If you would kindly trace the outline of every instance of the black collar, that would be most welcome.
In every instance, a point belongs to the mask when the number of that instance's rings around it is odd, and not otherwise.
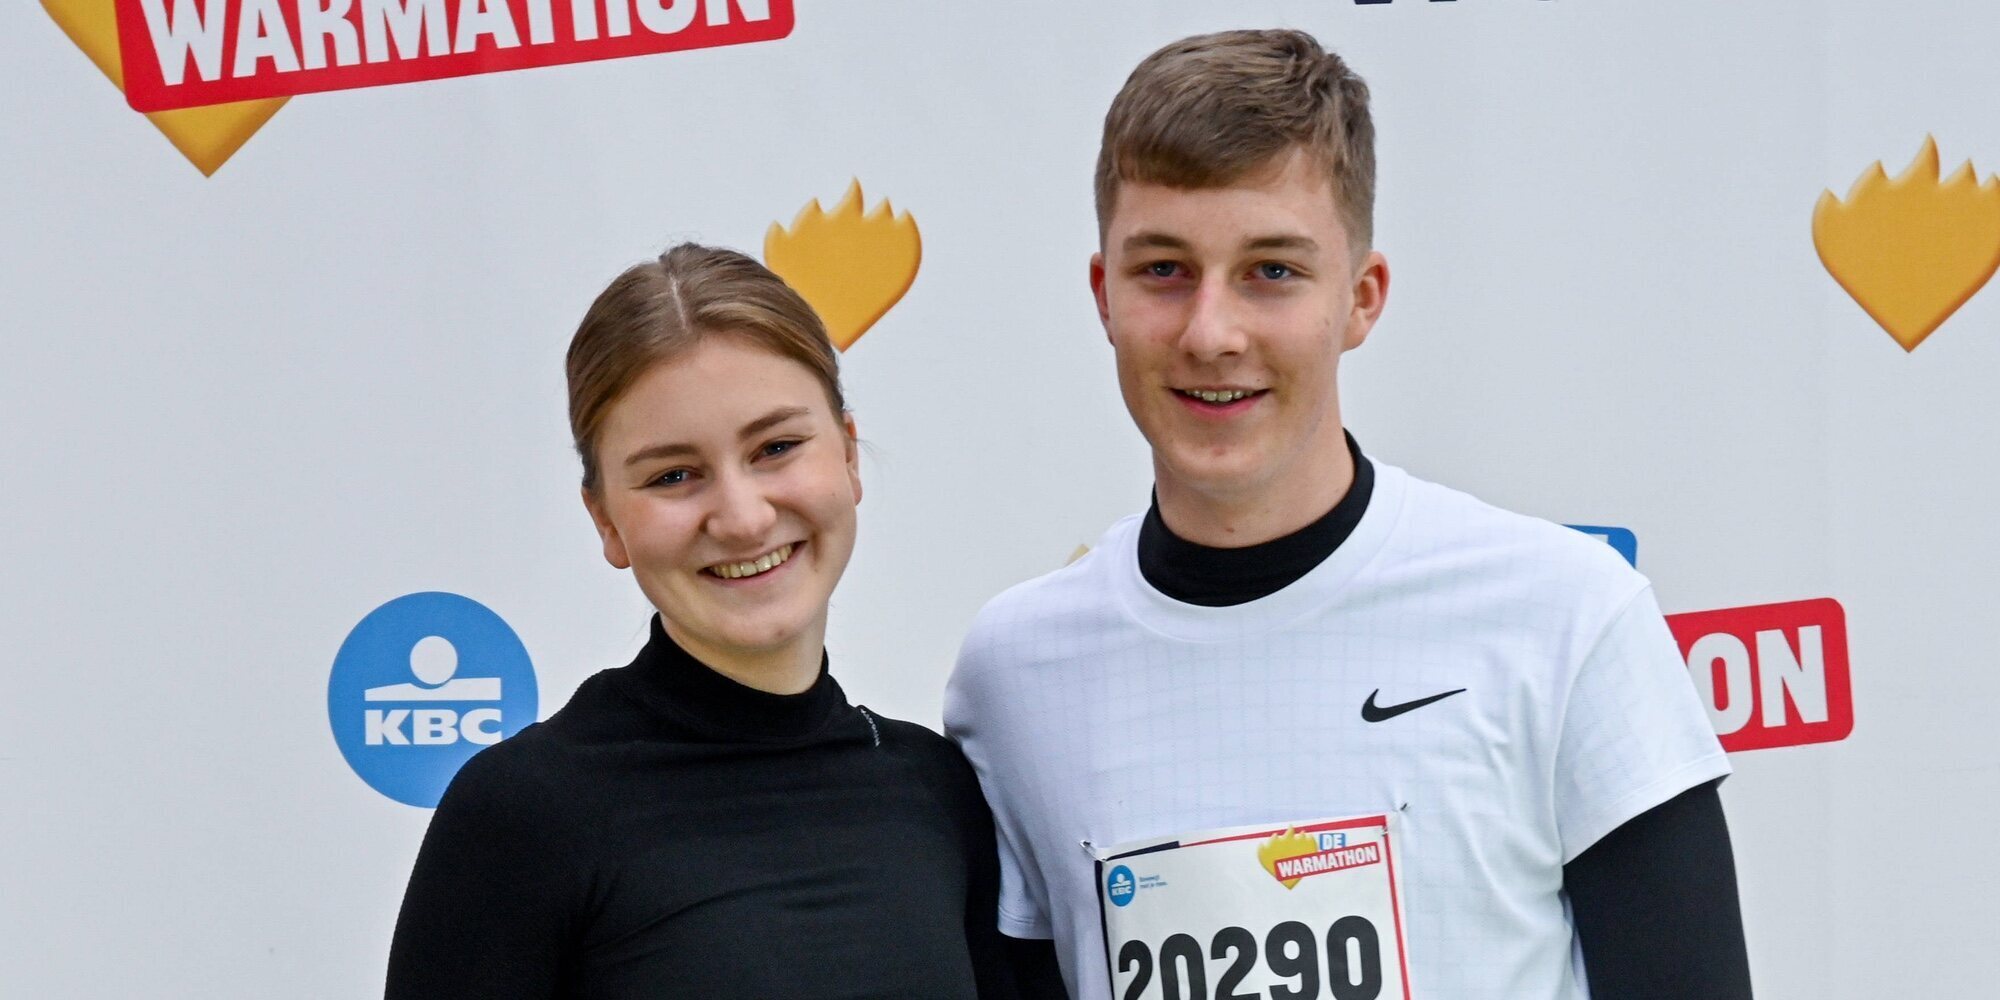
[[[1373,488],[1374,470],[1350,433],[1345,442],[1354,463],[1354,480],[1344,497],[1328,512],[1296,532],[1269,541],[1240,548],[1215,548],[1184,540],[1173,534],[1160,516],[1156,496],[1142,523],[1138,543],[1138,565],[1147,583],[1163,594],[1184,603],[1210,607],[1234,606],[1268,596],[1297,581],[1327,558],[1351,535],[1366,509]]]
[[[642,703],[706,737],[734,742],[789,743],[815,734],[848,705],[845,695],[828,671],[828,659],[823,651],[818,677],[810,688],[797,694],[780,695],[748,687],[710,668],[680,647],[665,631],[657,614],[651,621],[649,641],[624,671],[627,687]]]

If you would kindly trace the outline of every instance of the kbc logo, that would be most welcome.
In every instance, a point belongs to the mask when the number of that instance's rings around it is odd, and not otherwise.
[[[537,684],[526,649],[508,624],[485,606],[456,594],[428,592],[408,595],[383,604],[357,624],[337,653],[328,687],[328,713],[335,740],[347,762],[367,784],[394,800],[423,808],[435,807],[454,774],[473,754],[534,722],[538,707]]]

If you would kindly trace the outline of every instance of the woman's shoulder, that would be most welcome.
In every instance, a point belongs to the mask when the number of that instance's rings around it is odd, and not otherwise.
[[[860,708],[876,726],[883,746],[902,757],[925,776],[928,781],[953,793],[970,791],[976,794],[978,788],[976,774],[956,743],[935,731],[918,723],[886,718],[866,708]]]
[[[438,810],[469,810],[484,813],[505,812],[521,820],[541,814],[558,816],[575,805],[567,800],[577,785],[578,769],[574,754],[549,722],[537,722],[475,754],[463,764],[449,784]]]
[[[903,752],[935,757],[942,760],[963,760],[955,744],[934,730],[920,724],[888,717],[864,706],[856,706],[857,710],[865,715],[876,727],[882,745]]]
[[[440,810],[453,806],[485,812],[504,811],[520,822],[554,825],[573,824],[580,815],[592,812],[593,791],[601,783],[600,764],[590,750],[594,745],[616,740],[631,727],[629,701],[620,695],[611,669],[587,678],[564,705],[545,720],[531,724],[469,758],[450,783]]]

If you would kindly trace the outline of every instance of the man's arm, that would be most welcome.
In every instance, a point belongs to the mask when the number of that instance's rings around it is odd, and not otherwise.
[[[1053,939],[1023,939],[1007,937],[1006,942],[1008,956],[1021,997],[1031,1000],[1068,1000],[1065,983],[1062,979]]]
[[[1749,1000],[1752,993],[1730,841],[1715,780],[1694,787],[1636,817],[1606,835],[1564,867],[1564,881],[1583,954],[1591,994],[1595,1000]]]

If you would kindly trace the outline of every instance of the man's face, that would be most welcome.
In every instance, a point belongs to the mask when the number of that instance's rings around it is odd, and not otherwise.
[[[1388,268],[1378,252],[1355,260],[1326,172],[1306,156],[1292,152],[1231,187],[1186,189],[1128,182],[1119,190],[1101,250],[1091,261],[1091,282],[1116,361],[1124,402],[1153,451],[1160,491],[1187,491],[1234,504],[1315,494],[1347,466],[1335,388],[1339,356],[1362,342],[1384,305]]]

